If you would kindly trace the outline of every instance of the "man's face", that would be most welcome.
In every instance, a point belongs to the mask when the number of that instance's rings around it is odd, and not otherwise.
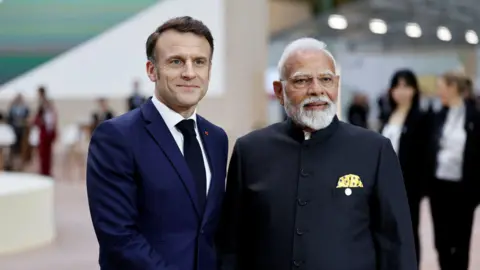
[[[155,51],[155,63],[147,62],[147,72],[151,81],[155,82],[156,86],[156,93],[160,100],[176,111],[187,111],[195,107],[207,92],[210,74],[211,62],[211,49],[207,40],[203,37],[198,36],[192,33],[181,33],[173,30],[169,30],[161,34],[157,41]]]
[[[297,123],[313,130],[318,130],[324,128],[330,124],[336,113],[336,103],[338,95],[338,79],[332,59],[322,51],[318,50],[299,50],[291,55],[287,60],[285,64],[284,77],[281,82],[274,82],[274,89],[277,97],[289,116]]]
[[[99,106],[102,110],[106,110],[108,107],[107,103],[105,99],[100,99],[99,101],[98,99],[98,104]]]
[[[39,90],[38,92],[38,96],[40,100],[41,101],[46,99],[46,93],[43,91]]]
[[[20,94],[18,94],[15,99],[16,100],[14,100],[16,104],[20,104],[23,103],[23,96]]]
[[[139,92],[140,84],[138,81],[134,81],[133,85],[133,89],[134,93],[138,93]]]

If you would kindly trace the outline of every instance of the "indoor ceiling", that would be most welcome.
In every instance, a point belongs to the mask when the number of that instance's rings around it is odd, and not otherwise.
[[[344,5],[328,13],[322,14],[315,19],[304,23],[290,30],[273,37],[273,41],[282,40],[290,40],[302,36],[312,36],[319,37],[324,40],[333,39],[341,39],[353,46],[360,44],[380,44],[385,47],[438,46],[472,46],[466,42],[466,31],[473,30],[480,34],[480,7],[478,0],[360,0],[353,3]],[[331,14],[343,15],[349,24],[345,29],[337,30],[329,27],[328,21]],[[370,30],[369,25],[371,19],[379,19],[384,21],[388,28],[385,34],[375,34]],[[406,35],[405,28],[407,23],[416,23],[421,29],[421,37],[413,38]],[[439,26],[447,27],[452,37],[447,42],[439,39],[437,33]]]

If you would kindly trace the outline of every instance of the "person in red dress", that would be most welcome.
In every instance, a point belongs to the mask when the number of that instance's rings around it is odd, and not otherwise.
[[[40,174],[44,175],[51,176],[52,158],[53,151],[52,151],[54,142],[56,137],[57,115],[52,103],[47,97],[46,93],[46,89],[44,87],[40,87],[38,91],[40,102],[37,114],[36,115],[34,123],[39,129],[39,140],[38,149],[40,165]]]

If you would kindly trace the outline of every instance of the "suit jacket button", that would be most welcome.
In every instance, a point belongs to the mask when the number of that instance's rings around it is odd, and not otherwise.
[[[308,171],[307,173],[303,168],[300,173],[302,177],[308,177],[309,175]]]
[[[307,205],[308,202],[301,199],[298,199],[298,203],[300,206],[304,206]]]
[[[300,229],[298,227],[296,230],[297,235],[303,235],[304,233],[305,232]]]
[[[293,262],[294,266],[299,267],[300,266],[302,262],[298,260],[294,260]]]
[[[204,230],[202,230],[201,229],[200,234],[204,234]]]

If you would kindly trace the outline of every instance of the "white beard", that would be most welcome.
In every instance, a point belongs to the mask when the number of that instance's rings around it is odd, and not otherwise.
[[[330,125],[334,118],[336,114],[337,110],[336,104],[326,97],[311,97],[304,100],[298,106],[294,106],[283,91],[284,99],[284,108],[288,116],[296,123],[302,126],[310,128],[314,130],[318,130],[323,129]],[[313,102],[327,102],[328,104],[325,110],[305,110],[305,105]]]

